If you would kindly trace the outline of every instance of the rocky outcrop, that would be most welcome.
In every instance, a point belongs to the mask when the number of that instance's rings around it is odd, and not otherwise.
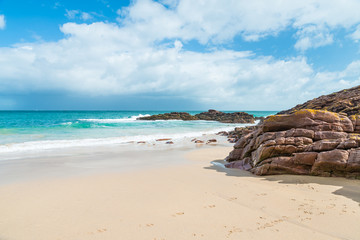
[[[225,123],[253,123],[256,121],[255,120],[254,116],[244,112],[242,112],[226,113],[210,109],[208,112],[204,112],[194,115],[200,120],[204,120],[217,121]]]
[[[172,113],[168,113],[153,115],[144,117],[140,117],[136,119],[138,120],[198,120],[198,118],[186,112],[170,112]]]
[[[217,121],[227,123],[253,123],[255,122],[255,118],[254,116],[244,112],[242,112],[226,113],[214,110],[210,110],[207,112],[203,112],[199,114],[193,115],[190,114],[185,112],[174,112],[162,114],[154,115],[146,117],[141,117],[137,119],[140,120],[183,120],[187,121],[192,120],[202,120]]]
[[[358,115],[348,117],[344,114],[320,110],[303,109],[290,114],[269,116],[255,130],[243,135],[236,143],[233,150],[226,159],[229,163],[225,166],[232,168],[238,168],[250,171],[258,175],[285,174],[302,174],[324,176],[339,176],[360,178],[360,146],[359,119]]]
[[[327,95],[321,96],[317,98],[298,105],[288,110],[277,113],[280,114],[290,114],[302,109],[306,109],[325,110],[333,112],[342,113],[349,115],[347,116],[358,114],[360,114],[360,86],[358,86],[353,88],[347,89]]]

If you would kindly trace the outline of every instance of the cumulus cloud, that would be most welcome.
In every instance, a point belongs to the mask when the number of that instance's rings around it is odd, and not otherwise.
[[[138,0],[130,7],[120,10],[121,17],[119,21],[129,27],[141,32],[144,36],[156,39],[169,38],[180,38],[184,41],[194,38],[204,45],[209,42],[220,43],[231,41],[235,36],[240,35],[247,41],[257,41],[268,36],[274,36],[287,29],[292,28],[298,33],[294,35],[298,40],[296,48],[302,50],[324,46],[333,42],[331,31],[340,28],[350,29],[360,23],[360,15],[356,9],[360,9],[360,1],[356,0],[339,1],[331,0],[284,1],[280,0],[236,1],[229,0],[219,1],[215,0],[203,1],[195,1],[187,0],[175,1],[165,0],[157,2],[149,0]],[[169,4],[174,7],[169,8]]]
[[[80,24],[70,23],[64,24],[60,29],[67,37],[57,42],[24,44],[9,48],[0,48],[0,64],[3,69],[0,73],[0,92],[61,91],[86,94],[92,96],[115,95],[130,95],[154,93],[159,96],[166,95],[179,96],[211,106],[232,109],[258,109],[259,107],[277,109],[285,108],[318,95],[320,90],[325,91],[331,91],[357,82],[359,78],[354,78],[358,72],[360,62],[355,62],[342,72],[319,73],[314,71],[304,58],[300,57],[286,60],[279,60],[272,57],[258,56],[249,51],[215,50],[206,53],[190,51],[183,49],[181,40],[174,40],[173,44],[157,45],[153,44],[147,39],[137,35],[125,27],[120,27],[114,24],[97,22],[92,24]]]
[[[316,26],[307,26],[297,32],[298,40],[295,45],[295,48],[299,50],[304,51],[310,48],[315,48],[333,43],[333,35],[329,33],[329,30],[325,28]]]
[[[4,15],[0,15],[0,30],[5,28],[6,24],[5,17]]]
[[[156,2],[149,0],[138,0],[128,7],[118,10],[118,23],[98,22],[87,24],[65,23],[60,29],[65,37],[57,42],[46,42],[14,45],[13,47],[0,48],[0,93],[14,92],[61,91],[84,94],[93,96],[153,94],[186,98],[206,105],[223,109],[283,109],[317,96],[360,83],[359,76],[360,62],[355,61],[342,71],[332,72],[316,72],[303,56],[286,59],[277,59],[271,56],[259,56],[250,51],[237,51],[218,48],[216,44],[232,40],[238,34],[248,41],[257,41],[269,35],[275,35],[288,28],[294,28],[297,41],[294,47],[302,51],[330,44],[334,41],[333,30],[338,28],[353,29],[359,24],[360,16],[357,11],[360,7],[360,1],[350,0],[345,2],[318,0],[299,1],[261,0],[255,2],[247,1],[215,1],[165,0]],[[205,46],[210,42],[214,48],[205,52],[190,51],[183,47],[188,40],[196,40]],[[91,17],[78,10],[66,10],[68,19],[82,18],[86,20]],[[353,38],[357,36],[355,31]]]

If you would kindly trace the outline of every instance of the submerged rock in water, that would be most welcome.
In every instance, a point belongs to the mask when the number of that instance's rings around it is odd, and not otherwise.
[[[360,135],[357,131],[357,117],[321,110],[305,109],[289,114],[270,116],[265,119],[263,123],[250,132],[245,132],[234,146],[234,150],[230,153],[226,160],[229,162],[225,167],[245,169],[259,175],[286,174],[302,174],[322,176],[334,176],[353,177],[360,178]]]
[[[215,143],[218,141],[215,139],[210,139],[205,143],[208,144]]]

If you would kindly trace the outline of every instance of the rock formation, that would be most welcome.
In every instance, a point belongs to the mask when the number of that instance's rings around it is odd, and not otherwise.
[[[150,116],[137,118],[137,120],[198,120],[198,118],[186,112],[170,112],[172,113],[167,113],[154,115]]]
[[[214,110],[210,109],[212,110],[208,110],[208,112],[204,112],[194,115],[200,120],[204,120],[217,121],[225,123],[252,123],[256,122],[254,116],[244,112],[242,112],[226,113]]]
[[[244,169],[259,175],[284,174],[302,174],[324,176],[339,176],[360,178],[360,115],[354,115],[348,116],[344,113],[336,113],[322,110],[304,109],[289,114],[277,115],[267,117],[256,129],[243,135],[234,145],[234,149],[226,159],[228,162],[227,167]]]
[[[280,114],[288,114],[293,113],[299,110],[304,109],[327,110],[332,112],[343,113],[347,114],[348,116],[356,114],[360,114],[360,86],[358,86],[353,88],[347,89],[327,95],[321,96],[315,99],[308,101],[303,104],[298,105],[291,109],[277,113]]]
[[[190,114],[185,112],[174,112],[162,114],[154,115],[146,117],[141,117],[137,119],[140,120],[187,120],[185,121],[192,120],[202,120],[217,121],[225,123],[253,123],[255,122],[255,118],[254,116],[244,112],[242,112],[226,113],[210,109],[208,112],[203,112],[199,114],[193,115]]]

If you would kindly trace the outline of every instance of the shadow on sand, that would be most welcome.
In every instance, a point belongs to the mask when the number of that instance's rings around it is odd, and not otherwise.
[[[204,168],[206,169],[215,170],[215,171],[224,173],[228,176],[239,177],[251,177],[258,178],[265,181],[276,181],[280,184],[310,184],[310,183],[322,185],[328,185],[342,187],[332,193],[334,194],[343,196],[359,203],[360,206],[360,180],[347,179],[343,178],[331,177],[319,177],[315,176],[295,175],[281,175],[261,176],[257,176],[247,171],[238,169],[229,169],[224,167],[224,160],[213,160],[211,166]]]

